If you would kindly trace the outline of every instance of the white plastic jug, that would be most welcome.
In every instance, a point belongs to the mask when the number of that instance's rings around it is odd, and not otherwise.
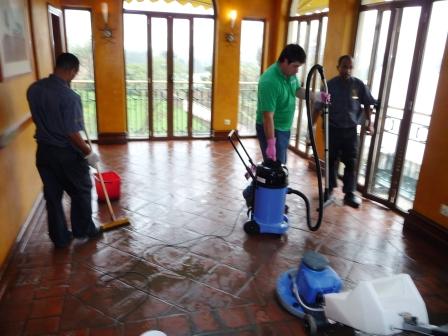
[[[328,319],[347,325],[363,332],[381,335],[390,335],[401,332],[395,328],[402,328],[403,324],[403,317],[399,315],[402,313],[408,313],[418,318],[419,323],[428,324],[428,316],[425,304],[415,285],[409,275],[405,274],[401,274],[382,278],[369,281],[361,281],[356,288],[351,291],[324,295],[325,301],[325,314]]]

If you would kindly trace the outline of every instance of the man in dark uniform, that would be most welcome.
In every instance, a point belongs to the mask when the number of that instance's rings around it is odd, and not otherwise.
[[[359,207],[361,203],[361,199],[355,195],[356,185],[356,165],[358,157],[358,153],[359,141],[357,133],[357,124],[363,124],[366,128],[366,134],[371,134],[373,131],[370,118],[371,114],[371,105],[376,104],[376,100],[372,96],[367,86],[359,79],[351,76],[353,65],[353,58],[349,55],[344,55],[339,58],[337,68],[340,74],[328,81],[328,90],[331,96],[331,103],[329,107],[329,187],[330,195],[335,187],[337,187],[337,177],[339,160],[343,162],[344,166],[343,183],[344,203],[355,208]],[[314,106],[317,111],[322,110],[322,104],[318,103]],[[362,110],[361,103],[364,107]]]
[[[79,69],[79,61],[76,56],[69,53],[63,53],[56,59],[56,66],[53,74],[32,84],[27,91],[27,97],[33,120],[36,126],[35,136],[37,144],[36,165],[42,180],[48,217],[48,229],[50,238],[58,249],[68,245],[73,238],[91,238],[99,235],[100,231],[95,225],[92,219],[91,194],[92,183],[89,172],[89,165],[95,167],[99,160],[98,156],[84,141],[80,133],[84,128],[82,108],[80,96],[70,89],[69,83],[76,75]],[[73,233],[68,230],[62,203],[62,197],[65,190],[71,198],[71,226]]]

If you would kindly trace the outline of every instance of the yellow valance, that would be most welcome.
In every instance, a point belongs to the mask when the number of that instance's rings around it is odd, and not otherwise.
[[[299,0],[297,4],[297,10],[296,15],[302,15],[316,12],[317,11],[321,11],[329,6],[329,0]]]
[[[298,0],[297,6],[297,10],[296,15],[303,15],[307,13],[312,13],[316,11],[321,11],[329,6],[329,0]],[[205,9],[213,8],[213,4],[212,0],[123,0],[128,3],[135,2],[142,2],[147,1],[154,2],[163,1],[166,3],[170,3],[174,1],[182,5],[189,3],[194,7],[198,7],[201,6]],[[377,1],[381,1],[381,0],[375,0]],[[370,0],[371,1],[376,1],[374,0]]]
[[[206,9],[213,8],[213,5],[212,0],[163,0],[164,2],[169,3],[173,2],[174,1],[182,5],[189,3],[194,7],[198,7],[201,6]],[[130,3],[134,1],[141,2],[146,1],[157,2],[161,0],[124,0],[128,3]]]

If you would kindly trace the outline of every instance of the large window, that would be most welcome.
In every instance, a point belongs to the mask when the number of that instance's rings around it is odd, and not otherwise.
[[[362,142],[358,182],[363,187],[364,195],[404,211],[412,208],[421,164],[425,148],[439,74],[448,31],[448,26],[444,21],[448,15],[448,0],[428,1],[420,3],[395,1],[387,5],[375,6],[363,6],[360,14],[355,54],[355,75],[371,87],[373,95],[379,99],[381,107],[374,116],[376,131],[373,137],[361,134]]]
[[[288,34],[288,43],[296,43],[303,47],[307,56],[306,64],[299,68],[298,77],[303,87],[305,87],[308,70],[317,63],[322,65],[324,48],[325,44],[328,20],[326,12],[316,14],[290,18]],[[307,120],[306,105],[304,100],[300,99],[295,112],[293,126],[291,130],[291,134],[290,145],[303,154],[307,154],[309,149],[307,145],[308,141]],[[316,80],[311,84],[311,89],[316,90],[320,90],[320,81]]]
[[[71,88],[80,95],[82,100],[84,115],[84,124],[90,138],[97,139],[97,125],[96,102],[94,74],[92,45],[91,14],[89,10],[81,10],[67,9],[64,11],[65,19],[67,46],[68,52],[72,53],[78,57],[80,61],[80,69],[76,77],[71,83]]]
[[[175,1],[169,2],[161,1],[124,3],[124,36],[126,71],[128,129],[129,138],[177,138],[210,137],[211,127],[212,79],[214,36],[214,20],[212,8],[194,7],[188,3],[183,5]]]
[[[241,27],[240,60],[239,100],[238,129],[240,135],[256,135],[255,124],[257,104],[257,86],[261,71],[263,51],[264,29],[264,22],[253,20],[242,20]]]

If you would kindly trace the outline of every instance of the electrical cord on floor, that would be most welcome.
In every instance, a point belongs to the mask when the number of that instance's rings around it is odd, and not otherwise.
[[[150,293],[144,289],[148,287],[152,279],[147,274],[143,274],[137,271],[132,271],[132,270],[120,272],[103,272],[100,268],[92,267],[94,269],[102,273],[102,274],[98,279],[102,281],[107,285],[109,282],[117,280],[129,284],[120,279],[127,275],[134,275],[141,276],[144,280],[140,286],[136,287],[136,289],[150,295]],[[224,235],[220,235],[210,234],[190,239],[174,244],[159,244],[153,245],[144,250],[141,254],[145,255],[149,249],[153,249],[155,247],[176,247],[182,244],[206,238],[212,238],[223,239],[223,240],[233,234],[245,207],[243,204],[237,215],[230,231]],[[146,295],[138,304],[135,304],[133,309],[118,317],[107,316],[116,321],[122,321],[127,316],[139,308],[147,299]],[[90,306],[96,309],[96,308],[77,295],[73,294],[74,297],[85,305]],[[143,256],[138,258],[142,260],[147,261]],[[189,252],[194,245],[193,245],[187,248]],[[105,277],[109,278],[107,280],[103,279]],[[178,308],[183,309],[180,305]]]
[[[174,244],[164,243],[152,245],[147,248],[142,252],[141,251],[142,256],[138,257],[145,261],[148,261],[144,257],[148,252],[148,251],[153,249],[159,247],[159,250],[166,247],[179,247],[179,246],[187,243],[192,242],[206,238],[212,238],[221,239],[225,241],[225,239],[233,234],[245,207],[244,204],[240,209],[232,225],[231,231],[223,235],[211,234],[203,235],[199,237],[194,238],[185,240]],[[147,275],[134,271],[126,271],[122,272],[108,272],[104,273],[100,278],[107,276],[111,278],[106,281],[106,283],[114,280],[118,280],[125,275],[130,274],[140,275],[148,280]],[[192,245],[188,247],[181,247],[190,252],[191,248],[196,245]],[[145,286],[148,284],[146,282]]]

